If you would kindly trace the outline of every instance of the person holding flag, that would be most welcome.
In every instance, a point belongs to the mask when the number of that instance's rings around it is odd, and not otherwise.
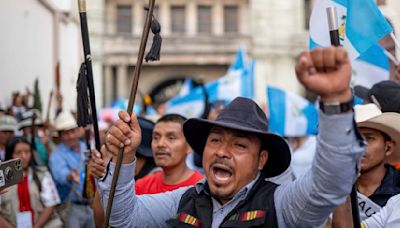
[[[355,119],[360,132],[367,142],[368,146],[367,150],[360,164],[361,174],[358,178],[356,185],[357,189],[358,203],[361,220],[365,220],[381,210],[386,204],[390,198],[400,193],[400,172],[396,170],[393,166],[385,163],[392,153],[400,153],[400,113],[390,112],[382,113],[375,104],[367,104],[365,105],[359,105],[355,107]],[[342,223],[340,210],[345,210],[341,207],[346,207],[346,205],[341,205],[336,211],[339,215],[334,214],[333,221],[337,225]]]

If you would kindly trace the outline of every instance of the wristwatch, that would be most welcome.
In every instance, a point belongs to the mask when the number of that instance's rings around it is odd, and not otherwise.
[[[328,115],[332,115],[339,114],[347,112],[353,108],[354,104],[354,98],[352,95],[352,98],[348,101],[343,103],[337,102],[323,102],[321,99],[319,102],[319,106],[322,112],[323,112]]]

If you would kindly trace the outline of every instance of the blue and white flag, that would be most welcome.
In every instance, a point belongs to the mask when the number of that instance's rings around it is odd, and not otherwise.
[[[384,50],[380,45],[374,45],[370,48],[358,58],[352,62],[352,69],[353,73],[351,85],[359,85],[363,86],[367,88],[371,88],[375,84],[381,81],[385,80],[389,80],[390,76],[390,69],[389,60],[387,56],[385,55]]]
[[[316,2],[310,18],[310,48],[313,48],[317,46],[326,47],[331,45],[330,41],[328,23],[326,9],[329,7],[336,7],[339,21],[339,33],[341,42],[348,52],[351,60],[355,59],[363,53],[367,51],[371,46],[375,44],[381,39],[392,31],[392,29],[373,0],[317,0]]]
[[[275,87],[267,86],[268,103],[269,111],[269,130],[282,136],[289,137],[293,137],[311,135],[316,135],[318,132],[318,110],[311,102],[300,96],[290,92],[279,89]]]
[[[237,53],[235,58],[228,70],[227,74],[216,80],[210,82],[205,85],[205,87],[208,97],[210,103],[220,100],[223,100],[228,103],[238,96],[253,98],[254,62],[254,60],[247,64],[245,60],[245,55],[244,48],[240,48]],[[205,100],[203,88],[197,87],[192,89],[190,93],[184,96],[178,96],[173,98],[167,102],[166,113],[177,113],[183,115],[188,118],[195,117],[200,117],[204,111],[205,107]]]
[[[246,50],[244,46],[241,46],[237,52],[234,60],[231,64],[228,70],[228,72],[235,71],[239,71],[245,69],[247,64],[246,63]]]
[[[180,96],[173,98],[167,102],[166,107],[166,113],[174,113],[179,114],[188,118],[201,117],[204,111],[205,107],[205,97],[201,87],[196,87],[195,89],[191,91],[188,95],[184,96]]]
[[[186,79],[185,79],[182,85],[178,94],[178,96],[184,96],[190,93],[190,92],[194,87],[192,79],[188,78]]]
[[[127,110],[129,100],[124,98],[117,98],[116,100],[111,103],[108,107],[114,109],[116,113],[117,113],[122,110],[125,111]],[[135,103],[133,110],[136,114],[138,114],[142,111],[142,107],[140,105],[136,104]]]

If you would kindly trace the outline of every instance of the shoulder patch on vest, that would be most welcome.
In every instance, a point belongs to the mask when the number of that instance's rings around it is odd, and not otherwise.
[[[177,214],[176,219],[181,222],[186,224],[191,225],[197,228],[200,228],[201,224],[200,220],[189,214],[185,213],[179,213],[181,214]]]
[[[263,218],[265,215],[265,211],[263,210],[252,210],[254,211],[249,211],[235,214],[230,217],[229,220],[232,221],[249,221],[254,220],[258,218]]]

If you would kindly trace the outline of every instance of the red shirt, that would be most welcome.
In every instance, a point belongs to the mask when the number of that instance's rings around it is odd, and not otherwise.
[[[148,194],[155,194],[175,190],[181,187],[192,186],[202,179],[203,179],[203,175],[199,172],[198,171],[194,171],[194,172],[189,178],[178,184],[172,185],[164,184],[163,179],[164,172],[162,171],[152,174],[148,175],[137,181],[135,185],[135,191],[137,195]]]
[[[34,219],[34,212],[31,206],[30,199],[28,183],[28,176],[24,176],[22,182],[18,183],[17,187],[18,193],[19,207],[19,211],[22,212],[27,212],[25,211],[31,212],[32,220],[33,223]]]
[[[395,163],[393,165],[395,166],[396,170],[400,171],[400,162]]]

